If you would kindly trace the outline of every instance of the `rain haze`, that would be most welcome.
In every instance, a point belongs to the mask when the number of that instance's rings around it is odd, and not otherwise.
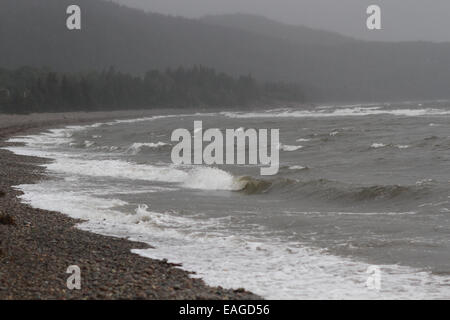
[[[450,24],[448,20],[449,0],[0,0],[0,300],[18,299],[79,300],[178,300],[174,307],[160,306],[167,318],[259,315],[273,317],[277,312],[270,299],[347,300],[441,300],[450,298]],[[225,308],[210,306],[194,307],[190,300],[251,300],[264,298],[270,303],[232,304]]]
[[[148,11],[194,18],[212,14],[243,13],[261,15],[282,22],[295,25],[304,25],[309,27],[334,31],[357,38],[369,40],[394,41],[423,41],[446,42],[450,41],[450,2],[446,0],[434,0],[431,7],[429,1],[421,0],[316,0],[166,0],[113,0],[122,4],[133,7],[142,8]],[[383,30],[373,32],[366,30],[366,8],[372,4],[378,4],[382,10],[382,24]]]

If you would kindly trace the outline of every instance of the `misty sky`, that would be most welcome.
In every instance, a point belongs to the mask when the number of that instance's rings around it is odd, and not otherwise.
[[[263,15],[269,18],[291,24],[302,25],[339,32],[347,35],[370,40],[382,40],[393,41],[404,40],[450,41],[450,0],[112,0],[120,3],[154,12],[184,16],[193,18],[208,14],[238,13],[249,13]],[[379,4],[382,9],[382,31],[367,31],[366,26],[366,7],[371,4]]]

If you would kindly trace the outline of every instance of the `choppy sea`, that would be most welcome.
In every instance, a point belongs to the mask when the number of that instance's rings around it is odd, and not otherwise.
[[[52,179],[35,184],[16,186],[25,192],[21,199],[37,208],[59,211],[72,217],[86,219],[79,228],[102,234],[123,237],[150,243],[155,249],[133,250],[137,254],[178,263],[211,285],[233,288],[243,287],[268,299],[415,299],[450,298],[450,102],[436,102],[321,106],[299,109],[289,107],[271,110],[200,113],[190,110],[177,114],[166,111],[144,118],[54,129],[35,135],[11,138],[9,142],[23,142],[24,146],[12,146],[7,148],[18,154],[38,156],[53,159],[45,166]],[[232,128],[280,129],[280,170],[276,176],[260,176],[258,167],[246,165],[199,166],[174,166],[171,160],[171,132],[179,127],[193,131],[193,123],[202,120],[204,128]],[[380,288],[367,285],[372,265],[379,269]]]

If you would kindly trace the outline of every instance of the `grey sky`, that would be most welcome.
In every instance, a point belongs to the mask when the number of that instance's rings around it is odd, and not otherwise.
[[[450,0],[112,0],[133,7],[143,8],[149,11],[189,17],[199,17],[206,14],[238,13],[249,13],[261,15],[286,23],[336,31],[347,35],[370,40],[382,40],[395,41],[404,40],[450,41]],[[383,31],[367,31],[366,26],[366,7],[371,4],[379,4],[382,9],[382,21]]]

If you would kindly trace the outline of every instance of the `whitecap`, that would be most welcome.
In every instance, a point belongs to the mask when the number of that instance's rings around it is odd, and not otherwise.
[[[376,149],[385,147],[388,145],[381,143],[373,143],[371,146],[371,148],[372,148]]]
[[[222,115],[231,118],[311,118],[334,117],[352,117],[359,116],[382,115],[403,116],[408,117],[433,116],[450,115],[450,111],[448,110],[431,108],[413,109],[382,109],[379,107],[353,107],[349,106],[329,111],[327,109],[303,110],[290,109],[282,111],[266,112],[223,112]]]
[[[299,150],[303,148],[303,146],[288,145],[282,144],[280,143],[278,147],[279,150],[287,152],[291,152]]]
[[[292,165],[294,166],[289,166],[288,169],[291,170],[303,170],[308,168],[303,166],[297,165]]]
[[[156,149],[168,146],[170,146],[170,144],[159,141],[160,142],[154,143],[134,143],[127,149],[127,153],[136,154],[140,153],[143,149]]]

